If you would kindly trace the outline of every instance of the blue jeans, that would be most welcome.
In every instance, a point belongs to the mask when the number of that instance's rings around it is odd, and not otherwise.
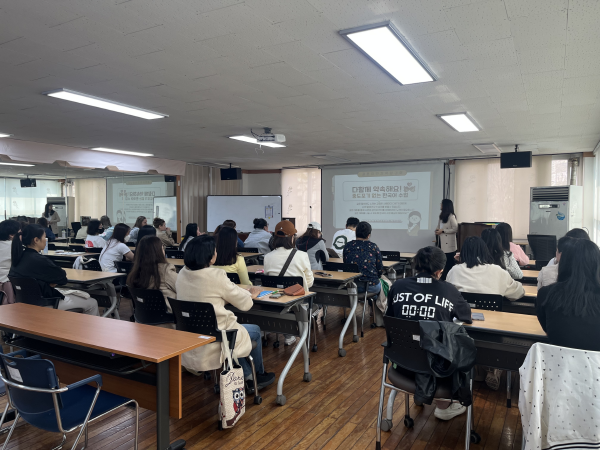
[[[249,334],[251,341],[257,343],[256,347],[251,351],[250,355],[253,359],[257,376],[258,374],[264,373],[264,369],[262,353],[262,345],[260,327],[254,324],[242,324]],[[244,358],[239,358],[239,362],[243,370],[246,379],[252,375],[252,371],[250,363]]]
[[[379,293],[381,289],[381,284],[379,281],[376,285],[367,287],[367,291],[369,294],[374,293]],[[365,291],[364,284],[361,283],[357,288],[357,293],[362,294],[360,293],[365,293]]]

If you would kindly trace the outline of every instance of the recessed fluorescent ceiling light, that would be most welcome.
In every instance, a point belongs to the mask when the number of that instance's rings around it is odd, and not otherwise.
[[[231,136],[228,138],[241,141],[260,145],[275,148],[287,147],[286,146],[281,144],[270,142],[258,142],[255,138],[241,135],[239,136]]]
[[[11,134],[0,133],[0,138],[4,138],[12,136]]]
[[[36,165],[30,164],[14,163],[4,162],[0,162],[0,165],[15,166],[29,167],[33,167]]]
[[[338,32],[345,37],[402,85],[435,81],[436,79],[433,73],[421,59],[395,27],[390,23],[385,23],[374,25],[354,28]]]
[[[480,130],[473,120],[469,117],[467,113],[456,113],[454,114],[442,114],[437,116],[458,132],[472,132]]]
[[[126,105],[85,94],[65,89],[59,89],[59,90],[44,92],[43,94],[48,96],[62,99],[113,111],[130,115],[149,120],[167,117],[167,115],[146,110]]]
[[[481,152],[485,154],[496,154],[501,152],[500,148],[498,147],[493,143],[489,143],[485,144],[471,144]]]
[[[130,155],[139,156],[150,157],[155,155],[148,153],[146,153],[137,152],[122,150],[114,149],[98,147],[96,148],[91,148],[91,150],[106,152]]]

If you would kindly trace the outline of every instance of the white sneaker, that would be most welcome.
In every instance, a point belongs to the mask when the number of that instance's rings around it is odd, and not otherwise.
[[[466,407],[457,403],[452,403],[448,408],[444,409],[440,409],[436,407],[434,414],[435,417],[441,420],[450,420],[455,417],[462,414],[466,411]]]
[[[287,335],[285,338],[285,343],[284,341],[285,346],[289,346],[295,344],[296,342],[296,338],[295,336]]]

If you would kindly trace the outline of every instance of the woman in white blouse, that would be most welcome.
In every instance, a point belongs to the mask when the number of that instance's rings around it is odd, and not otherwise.
[[[439,238],[439,246],[446,255],[446,266],[440,279],[445,281],[448,273],[455,263],[455,257],[457,250],[457,245],[456,234],[458,230],[458,225],[456,217],[454,213],[453,202],[449,199],[444,199],[441,203],[441,212],[439,216],[438,226],[435,231],[436,236]]]

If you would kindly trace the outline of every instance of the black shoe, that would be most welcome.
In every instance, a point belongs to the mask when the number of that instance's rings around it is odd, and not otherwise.
[[[257,383],[259,390],[264,388],[272,384],[275,380],[275,373],[271,372],[267,373],[268,372],[264,372],[261,374],[257,374]]]

